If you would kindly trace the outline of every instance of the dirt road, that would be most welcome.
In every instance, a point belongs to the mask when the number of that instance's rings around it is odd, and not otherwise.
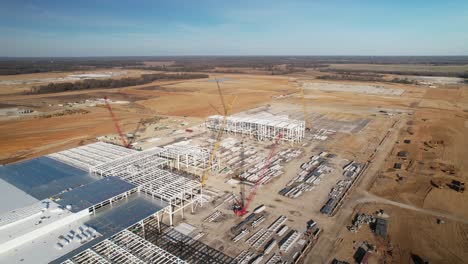
[[[360,191],[358,194],[363,196],[353,201],[353,205],[369,203],[373,203],[386,204],[394,206],[401,208],[410,210],[429,215],[440,218],[444,218],[463,223],[464,224],[468,224],[468,219],[463,218],[455,215],[439,211],[421,208],[416,206],[411,205],[399,202],[397,202],[384,198],[378,196],[367,191]]]
[[[403,117],[397,122],[389,130],[381,144],[376,149],[370,161],[368,169],[362,177],[356,188],[339,211],[334,217],[333,225],[331,225],[324,227],[325,231],[314,248],[306,259],[305,263],[329,263],[332,261],[335,248],[340,242],[340,233],[344,226],[348,223],[354,211],[355,206],[360,203],[355,202],[363,197],[363,193],[368,193],[368,191],[375,179],[379,170],[384,163],[385,159],[391,151],[398,137],[398,133],[403,127],[406,121]]]

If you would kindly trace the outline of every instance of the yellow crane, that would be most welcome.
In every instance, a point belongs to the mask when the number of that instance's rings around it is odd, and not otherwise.
[[[306,130],[310,130],[311,128],[310,119],[309,121],[309,116],[306,105],[304,94],[304,88],[301,86],[300,94],[302,102],[302,104],[304,115],[305,122],[306,128]]]
[[[234,97],[228,105],[226,106],[222,92],[218,81],[216,80],[218,90],[223,108],[223,117],[222,122],[217,134],[215,143],[211,152],[207,167],[201,179],[201,183],[203,187],[212,169],[212,165],[218,149],[221,143],[221,140],[224,133],[224,129],[227,122],[227,118],[237,97]],[[215,110],[217,110],[216,107]]]

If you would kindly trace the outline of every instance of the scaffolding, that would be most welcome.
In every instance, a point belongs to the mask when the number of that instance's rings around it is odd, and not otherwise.
[[[137,151],[122,147],[106,143],[100,142],[90,144],[47,155],[49,157],[56,160],[81,169],[88,170],[92,167],[100,165],[118,159],[125,157],[132,154],[136,153]]]
[[[225,131],[237,134],[244,134],[259,140],[274,139],[277,137],[280,132],[282,135],[281,141],[287,141],[292,143],[296,143],[302,141],[305,135],[305,121],[291,119],[287,116],[283,115],[281,116],[277,116],[265,114],[257,114],[259,115],[241,116],[239,115],[227,117],[227,122],[224,128]],[[223,116],[219,115],[212,115],[206,121],[206,127],[213,130],[219,130],[222,126]]]
[[[202,176],[208,170],[214,170],[220,167],[219,160],[216,155],[210,167],[209,161],[210,157],[210,153],[209,149],[191,145],[183,145],[173,144],[164,147],[158,155],[159,156],[168,159],[170,162],[171,167],[180,170],[196,175]]]

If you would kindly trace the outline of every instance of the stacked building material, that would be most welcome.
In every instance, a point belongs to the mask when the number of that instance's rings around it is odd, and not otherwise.
[[[242,229],[241,232],[232,239],[235,242],[237,242],[247,235],[250,231],[247,229]]]
[[[234,260],[234,263],[245,264],[249,263],[251,259],[255,256],[255,253],[252,252],[247,250],[243,250]]]
[[[297,231],[293,230],[283,239],[280,245],[280,250],[284,252],[286,252],[298,241],[300,237],[300,233]]]
[[[255,242],[252,246],[253,246],[253,248],[257,249],[257,250],[261,248],[264,243],[269,239],[271,238],[274,233],[273,231],[268,230],[260,236]]]
[[[269,254],[277,245],[277,243],[275,239],[271,239],[266,245],[263,253],[265,255]]]
[[[280,255],[275,254],[264,264],[274,264],[281,263],[282,260]]]
[[[268,230],[275,232],[280,228],[282,224],[284,224],[287,220],[288,218],[286,216],[282,215],[276,219],[268,228]]]
[[[319,184],[321,180],[320,178],[324,175],[331,172],[331,168],[326,165],[326,160],[324,159],[328,154],[327,152],[323,152],[316,156],[311,156],[309,161],[301,165],[301,171],[291,180],[287,184],[285,188],[280,191],[280,194],[292,198],[296,198],[303,194],[304,192],[313,190],[315,186]]]
[[[217,210],[211,214],[206,218],[202,221],[205,222],[212,222],[219,218],[222,214],[219,210]]]
[[[353,178],[358,175],[362,168],[362,165],[353,161],[352,160],[349,164],[343,167],[343,175],[350,178]]]

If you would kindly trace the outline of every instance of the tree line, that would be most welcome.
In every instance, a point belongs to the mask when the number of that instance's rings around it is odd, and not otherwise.
[[[2,60],[0,57],[0,75],[10,75],[34,73],[53,72],[60,72],[93,70],[101,68],[124,67],[143,65],[143,62],[132,59],[116,58],[53,58],[47,59],[43,58],[39,59],[29,58],[6,59]]]
[[[436,76],[453,77],[468,78],[468,72],[464,71],[452,72],[447,71],[445,72],[427,71],[421,70],[421,71],[387,70],[383,70],[375,69],[376,70],[367,69],[321,69],[320,72],[330,72],[338,74],[347,74],[354,73],[352,74],[365,73],[373,73],[384,74],[403,75],[426,76]]]
[[[50,83],[46,85],[36,86],[31,88],[30,93],[35,94],[60,92],[77,90],[81,90],[103,88],[116,88],[139,85],[150,83],[154,81],[161,80],[177,80],[194,79],[207,78],[210,76],[206,74],[197,74],[181,73],[175,74],[159,73],[154,74],[146,74],[139,77],[132,77],[117,79],[86,79],[82,81],[72,82],[54,83]]]
[[[350,81],[354,81],[375,82],[389,82],[393,83],[410,84],[417,84],[417,81],[411,80],[407,78],[398,78],[396,77],[388,80],[383,78],[383,75],[376,75],[372,74],[368,75],[364,74],[335,74],[333,75],[324,75],[317,77],[317,79],[328,80],[333,80],[344,81],[342,80]]]

